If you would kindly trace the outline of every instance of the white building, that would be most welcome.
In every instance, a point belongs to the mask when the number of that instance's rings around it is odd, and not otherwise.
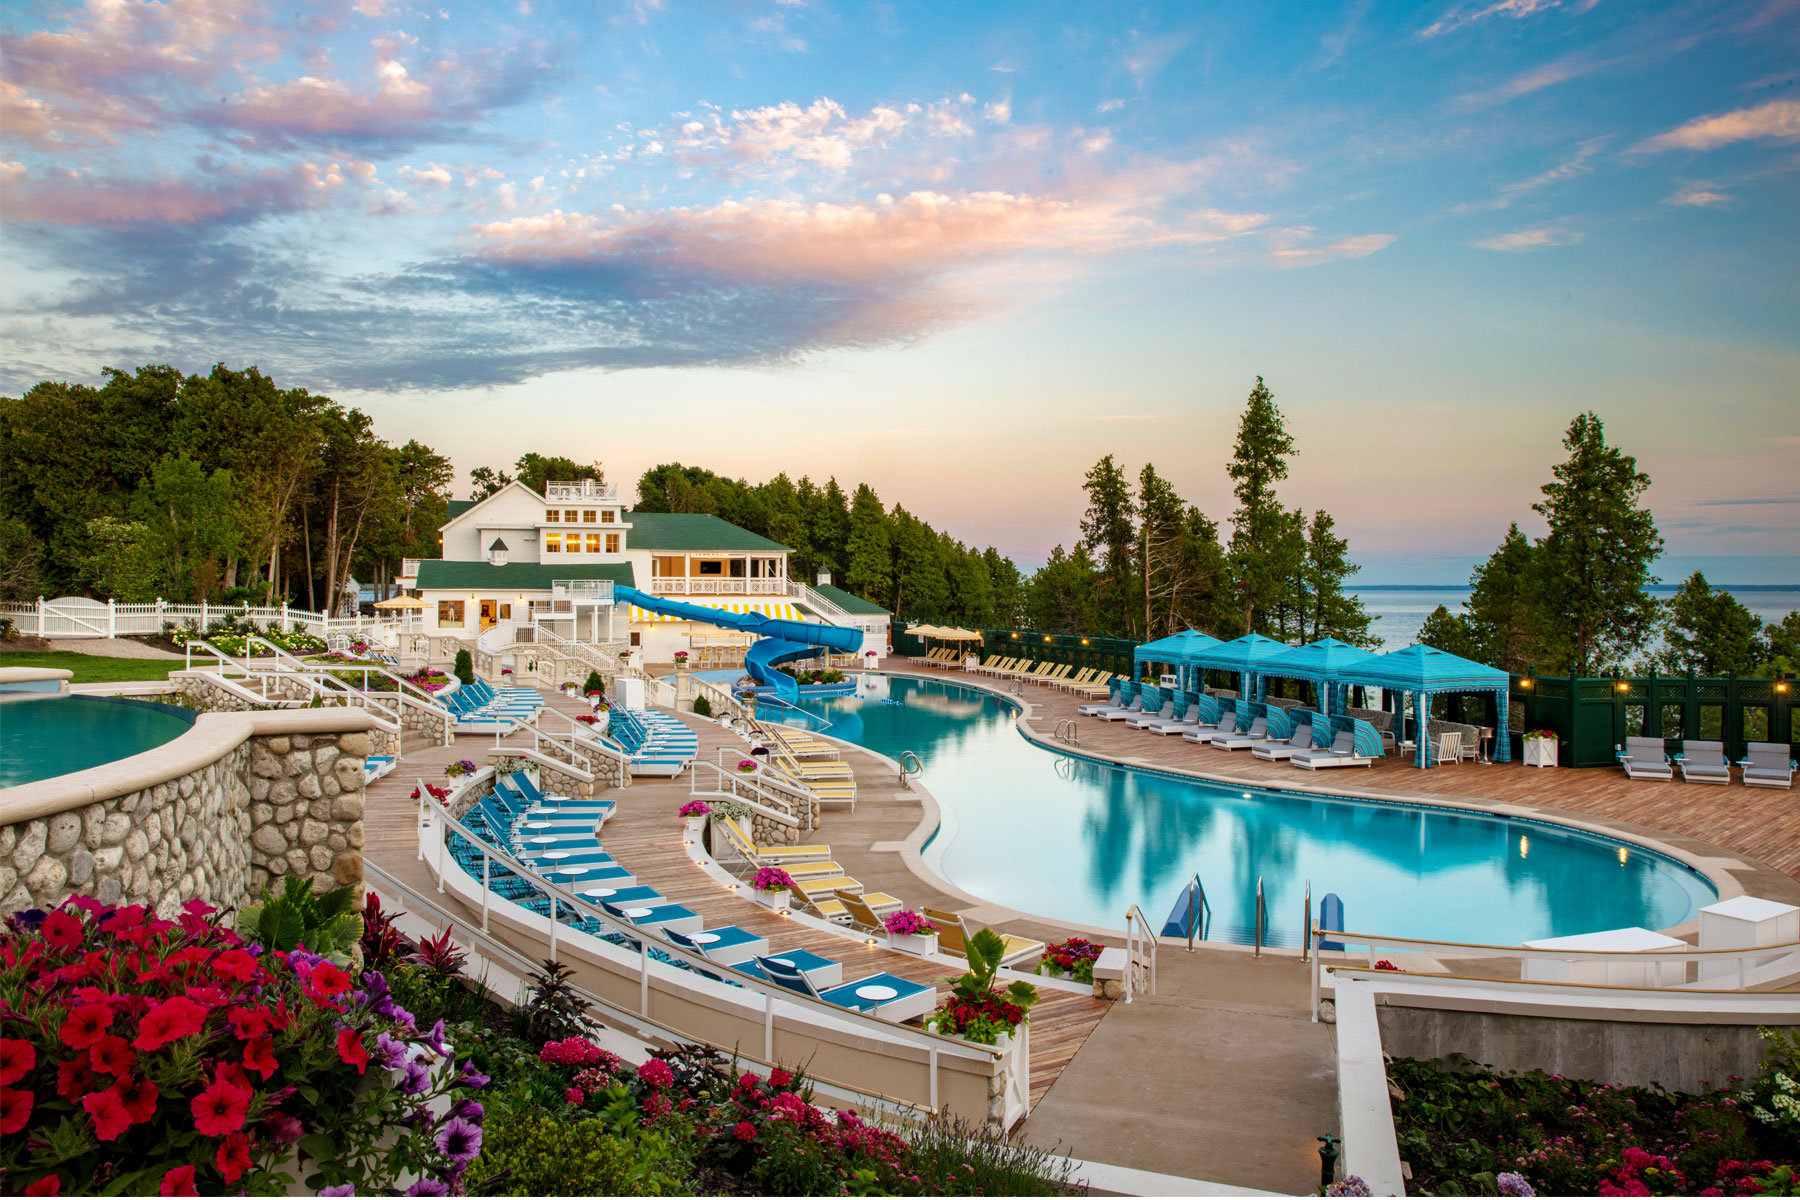
[[[424,601],[423,632],[505,643],[517,627],[530,625],[556,636],[584,642],[628,642],[649,662],[667,662],[700,639],[732,637],[737,631],[715,625],[673,618],[633,605],[614,605],[613,586],[632,586],[648,594],[724,611],[862,627],[865,649],[887,652],[888,613],[822,580],[818,589],[788,578],[788,548],[709,514],[632,513],[621,506],[616,483],[549,482],[543,495],[516,481],[482,501],[452,501],[441,532],[441,558],[406,561],[400,584]]]

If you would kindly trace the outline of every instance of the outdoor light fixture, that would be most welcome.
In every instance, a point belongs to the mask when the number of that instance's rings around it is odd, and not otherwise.
[[[1622,693],[1629,691],[1629,684],[1623,680],[1619,680],[1616,684],[1616,690]]]
[[[1775,692],[1785,692],[1789,689],[1786,680],[1780,680],[1775,683]]]
[[[1089,644],[1089,638],[1083,638],[1081,644],[1085,646]]]
[[[1013,640],[1017,640],[1018,636],[1018,632],[1014,632],[1010,635]]]
[[[1051,636],[1047,635],[1043,639],[1046,644],[1051,643],[1052,639]]]
[[[1521,680],[1520,688],[1527,690],[1531,689],[1533,685],[1533,680],[1529,677],[1528,677]]]
[[[870,947],[873,948],[877,946],[877,942],[875,938],[872,937],[865,939],[865,944]]]

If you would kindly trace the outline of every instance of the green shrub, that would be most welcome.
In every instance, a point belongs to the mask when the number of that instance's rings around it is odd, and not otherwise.
[[[701,717],[710,717],[714,715],[709,699],[704,695],[696,695],[693,704],[693,714]]]
[[[761,1125],[757,1138],[758,1156],[748,1175],[763,1194],[773,1196],[813,1196],[841,1194],[844,1181],[835,1162],[828,1157],[822,1143],[795,1123],[772,1121]]]
[[[919,1181],[907,1190],[923,1194],[949,1194],[1002,1196],[1071,1194],[1076,1190],[1070,1180],[1070,1161],[1024,1143],[996,1136],[958,1117],[943,1116],[906,1135],[909,1148],[905,1166]]]
[[[474,674],[471,653],[466,649],[459,649],[455,657],[452,672],[463,685],[471,685],[474,681]]]
[[[603,695],[605,690],[604,677],[596,670],[590,670],[582,688],[583,695],[597,692]]]
[[[658,1169],[663,1164],[646,1161],[641,1148],[608,1134],[605,1122],[595,1118],[567,1122],[544,1116],[526,1116],[488,1124],[480,1153],[466,1173],[476,1194],[526,1196],[655,1195],[679,1189],[679,1181]],[[649,1179],[639,1177],[646,1173],[633,1167],[648,1168]]]
[[[351,910],[357,899],[357,889],[348,886],[317,894],[309,877],[288,876],[281,895],[275,895],[265,888],[262,902],[244,906],[236,919],[239,934],[272,950],[291,951],[302,945],[344,967],[351,963],[353,950],[360,957],[360,942],[364,929],[361,915]]]

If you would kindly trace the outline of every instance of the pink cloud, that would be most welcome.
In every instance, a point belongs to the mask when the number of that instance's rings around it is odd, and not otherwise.
[[[1752,140],[1800,141],[1800,100],[1776,100],[1752,107],[1692,120],[1674,129],[1641,142],[1632,149],[1638,153],[1655,153],[1671,149],[1707,150],[1736,142]]]
[[[1314,231],[1311,226],[1297,226],[1272,231],[1269,236],[1270,249],[1279,267],[1309,266],[1342,259],[1367,257],[1384,249],[1398,239],[1396,234],[1366,234],[1347,237],[1328,245],[1318,246],[1311,244]]]
[[[96,179],[63,170],[35,180],[22,168],[0,172],[0,195],[10,220],[19,223],[129,228],[160,225],[189,226],[244,221],[273,212],[287,212],[315,206],[344,183],[341,168],[334,162],[323,167],[305,162],[286,170],[270,169],[259,174],[234,176],[210,186],[183,179]]]

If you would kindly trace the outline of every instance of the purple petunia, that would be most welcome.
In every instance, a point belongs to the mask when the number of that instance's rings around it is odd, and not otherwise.
[[[455,1103],[450,1110],[448,1115],[452,1117],[461,1117],[471,1121],[480,1122],[484,1117],[484,1106],[479,1102],[469,1098],[462,1098]]]
[[[320,1189],[316,1195],[322,1197],[344,1197],[356,1195],[354,1184],[345,1184],[328,1186]]]
[[[412,1062],[407,1064],[404,1077],[399,1086],[400,1090],[406,1094],[413,1095],[424,1091],[429,1084],[429,1072],[423,1064],[418,1062]]]
[[[487,1086],[491,1078],[481,1073],[476,1069],[472,1059],[464,1063],[462,1074],[458,1082],[462,1086],[473,1088],[481,1088]]]
[[[1520,1197],[1535,1197],[1535,1191],[1520,1173],[1512,1172],[1503,1172],[1496,1176],[1496,1184],[1498,1192],[1501,1196]]]
[[[431,1029],[422,1035],[422,1040],[437,1054],[445,1054],[445,1028],[444,1021],[440,1018]]]
[[[389,1069],[398,1068],[407,1062],[407,1050],[406,1045],[383,1032],[378,1034],[377,1042],[373,1056]]]
[[[429,1179],[421,1179],[409,1187],[402,1195],[409,1196],[423,1196],[440,1197],[449,1195],[449,1185],[442,1181]]]
[[[434,1140],[439,1150],[451,1159],[461,1162],[472,1160],[479,1154],[483,1137],[482,1126],[461,1117],[450,1117],[440,1129]]]

